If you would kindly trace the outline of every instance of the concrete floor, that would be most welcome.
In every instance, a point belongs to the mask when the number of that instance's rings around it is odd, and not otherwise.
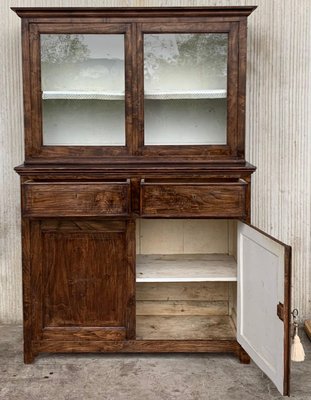
[[[234,356],[226,355],[191,354],[147,355],[40,355],[32,365],[24,365],[22,359],[22,330],[20,326],[0,326],[0,399],[11,400],[97,400],[171,400],[228,400],[282,399],[275,387],[254,364],[242,365]],[[292,399],[311,400],[311,344],[302,332],[307,358],[305,363],[292,363]]]

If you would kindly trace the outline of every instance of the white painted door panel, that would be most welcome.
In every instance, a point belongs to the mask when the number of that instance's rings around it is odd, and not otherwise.
[[[288,376],[289,372],[288,359],[288,313],[285,320],[286,330],[283,322],[277,315],[277,306],[279,302],[287,306],[283,309],[288,310],[289,296],[284,295],[288,289],[289,281],[289,267],[287,253],[290,248],[246,224],[238,222],[238,303],[237,340],[253,360],[274,383],[282,394],[288,394]]]

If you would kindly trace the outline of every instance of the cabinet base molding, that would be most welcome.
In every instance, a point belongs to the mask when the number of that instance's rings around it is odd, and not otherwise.
[[[196,353],[233,353],[237,355],[242,363],[247,354],[235,340],[186,340],[175,341],[159,340],[139,340],[117,341],[87,341],[58,341],[42,340],[32,342],[32,352],[27,351],[27,355],[32,353],[33,357],[28,357],[28,363],[32,362],[34,357],[40,353],[96,353],[100,352],[105,353],[181,353],[185,352]]]

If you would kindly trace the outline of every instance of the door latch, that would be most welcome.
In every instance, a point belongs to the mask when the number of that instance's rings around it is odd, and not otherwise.
[[[277,306],[277,315],[281,321],[284,321],[284,304],[283,304],[279,302],[279,304]]]

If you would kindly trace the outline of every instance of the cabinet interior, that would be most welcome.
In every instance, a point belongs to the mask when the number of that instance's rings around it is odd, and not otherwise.
[[[43,115],[44,144],[50,146],[64,145],[71,146],[125,146],[125,109],[124,100],[112,101],[106,101],[94,99],[49,99],[43,101],[43,105],[42,109]]]
[[[145,100],[145,145],[201,145],[226,144],[226,113],[227,102],[225,98],[203,99],[185,99],[155,100]]]
[[[236,338],[236,283],[237,279],[236,260],[236,221],[221,219],[216,220],[208,219],[138,219],[136,225],[136,338],[144,340],[230,340]]]

